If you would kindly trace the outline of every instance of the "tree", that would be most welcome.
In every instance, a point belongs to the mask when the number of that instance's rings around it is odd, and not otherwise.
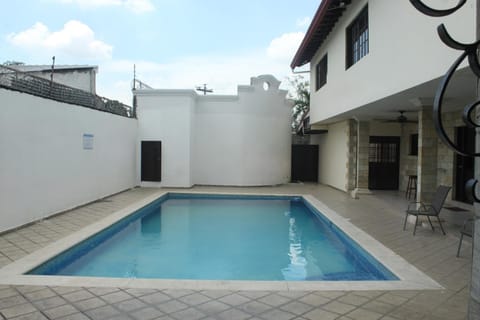
[[[288,79],[291,89],[289,94],[289,98],[293,100],[292,117],[292,131],[297,134],[300,128],[303,121],[308,114],[310,109],[310,89],[309,82],[305,80],[303,76],[299,75]]]

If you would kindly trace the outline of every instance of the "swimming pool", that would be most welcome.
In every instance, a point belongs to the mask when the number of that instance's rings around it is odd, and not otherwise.
[[[57,275],[132,278],[226,280],[301,281],[346,281],[399,280],[396,276],[349,237],[301,196],[253,196],[169,193],[36,268],[27,273],[35,275]]]
[[[378,261],[399,278],[397,281],[372,280],[356,281],[333,281],[323,280],[299,281],[283,280],[279,281],[219,280],[209,280],[134,278],[48,275],[33,275],[27,273],[83,242],[108,229],[124,219],[134,216],[139,210],[172,193],[183,193],[227,195],[272,196],[264,192],[260,193],[256,190],[252,193],[247,189],[233,193],[229,190],[221,187],[215,187],[205,191],[191,190],[187,192],[180,190],[165,190],[161,189],[120,208],[116,211],[70,234],[7,265],[0,269],[0,285],[29,285],[52,286],[85,287],[108,287],[125,288],[201,290],[260,290],[291,291],[332,290],[428,290],[442,289],[442,286],[401,257],[352,223],[316,197],[308,194],[281,194],[288,197],[301,197],[307,205],[322,213],[323,216]]]

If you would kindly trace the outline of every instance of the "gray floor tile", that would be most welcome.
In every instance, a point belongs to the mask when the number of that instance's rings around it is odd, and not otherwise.
[[[170,316],[176,319],[181,320],[197,320],[205,317],[205,314],[198,310],[194,308],[187,308],[189,309],[181,310],[181,311],[170,314]]]
[[[45,310],[43,311],[49,318],[54,319],[61,318],[78,312],[80,311],[71,305],[67,304],[68,305],[64,305]]]
[[[130,317],[131,315],[134,319],[143,320],[148,320],[155,319],[159,317],[164,315],[164,313],[152,307],[147,307],[134,311],[135,312],[130,312]]]
[[[63,305],[67,304],[67,301],[60,297],[57,296],[49,298],[35,301],[32,303],[40,310],[44,310],[49,309]]]
[[[106,305],[106,302],[101,299],[102,298],[95,297],[93,298],[92,298],[75,302],[74,304],[76,307],[77,308],[82,311],[85,311],[93,309]]]
[[[115,308],[125,312],[129,312],[135,310],[145,307],[146,305],[145,303],[138,299],[134,298],[134,299],[125,300],[114,304]]]
[[[120,313],[118,310],[109,305],[108,305],[100,307],[83,312],[92,319],[97,320],[105,319],[113,317],[119,315]]]

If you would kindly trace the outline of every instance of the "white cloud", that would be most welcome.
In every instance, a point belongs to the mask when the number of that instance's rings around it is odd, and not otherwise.
[[[277,38],[273,39],[267,49],[267,53],[270,58],[284,62],[288,65],[295,54],[301,42],[304,37],[304,33],[300,32],[295,32],[291,33],[286,33]]]
[[[311,22],[311,18],[309,17],[303,17],[305,18],[298,19],[296,23],[297,27],[301,28],[305,28],[309,26]]]
[[[112,54],[113,47],[95,38],[95,32],[88,26],[79,21],[71,20],[64,25],[63,29],[53,32],[49,30],[47,26],[40,22],[38,22],[28,29],[17,33],[12,33],[7,36],[7,40],[14,45],[20,47],[31,50],[42,50],[54,55],[61,53],[68,55],[75,58],[86,59],[110,59]]]
[[[133,78],[133,66],[136,65],[136,74],[138,79],[154,88],[165,89],[192,89],[205,83],[214,90],[214,94],[237,94],[237,85],[249,85],[251,77],[263,74],[271,74],[282,82],[281,88],[289,89],[289,84],[286,78],[292,75],[289,65],[304,35],[302,32],[296,33],[286,33],[272,40],[268,46],[260,50],[232,55],[209,55],[189,57],[180,57],[172,61],[161,63],[149,61],[119,60],[113,60],[107,61],[101,65],[97,83],[99,94],[110,98],[119,100],[130,105],[132,100],[130,89]]]
[[[291,75],[289,64],[270,58],[265,50],[233,56],[210,56],[185,57],[166,63],[157,63],[149,61],[132,61],[128,60],[116,61],[112,60],[100,66],[100,72],[98,76],[98,91],[100,95],[119,100],[130,105],[131,101],[130,85],[133,79],[133,65],[136,65],[137,78],[154,88],[165,89],[192,89],[205,83],[214,90],[213,94],[237,94],[237,85],[250,85],[250,78],[263,74],[271,74],[282,82],[281,88],[287,88],[286,77]]]
[[[135,13],[143,13],[153,11],[155,10],[155,6],[153,4],[151,0],[54,0],[54,1],[66,4],[74,4],[86,9],[88,8],[109,7],[123,7]]]

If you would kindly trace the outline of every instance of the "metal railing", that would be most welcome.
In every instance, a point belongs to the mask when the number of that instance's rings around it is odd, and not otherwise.
[[[0,65],[0,87],[30,94],[37,96],[62,102],[77,105],[118,115],[133,118],[134,114],[132,107],[126,105],[118,101],[109,99],[75,88],[61,84],[17,70],[16,69]]]

